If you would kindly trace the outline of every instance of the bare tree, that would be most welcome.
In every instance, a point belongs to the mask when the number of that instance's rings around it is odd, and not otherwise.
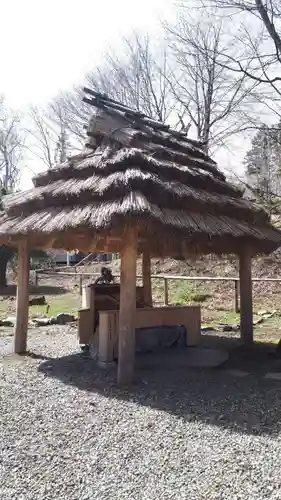
[[[171,74],[165,42],[162,39],[157,47],[157,43],[147,36],[140,37],[137,33],[128,38],[123,39],[123,51],[120,56],[112,51],[108,52],[106,55],[104,68],[99,68],[95,71],[89,74],[87,78],[89,84],[93,86],[97,89],[101,89],[110,96],[123,102],[123,103],[142,111],[150,117],[161,121],[165,121],[169,118],[174,107],[174,100],[172,97],[168,79]]]
[[[19,114],[8,108],[6,104],[3,95],[0,99],[0,210],[3,210],[1,200],[2,196],[14,190],[19,175],[20,167],[20,161],[22,160],[24,147],[24,136],[21,129],[20,122],[20,118]],[[0,288],[5,287],[7,284],[6,276],[7,264],[14,254],[14,249],[5,245],[0,245]]]
[[[5,189],[6,192],[13,190],[19,175],[20,162],[22,158],[24,143],[24,137],[21,129],[20,128],[20,118],[19,114],[10,109],[6,105],[3,95],[0,99],[0,187]]]
[[[225,65],[226,58],[234,52],[233,39],[225,31],[221,21],[210,15],[191,17],[189,12],[181,10],[176,25],[166,25],[166,30],[176,65],[175,72],[169,83],[175,99],[180,105],[179,115],[181,119],[187,120],[196,132],[197,138],[203,141],[207,146],[221,146],[230,136],[239,132],[248,122],[248,110],[252,92],[257,85],[256,81],[249,83],[245,74],[234,75]]]
[[[57,97],[53,99],[49,106],[49,114],[55,123],[60,126],[63,124],[65,130],[68,135],[69,140],[77,149],[81,149],[83,147],[85,140],[85,132],[84,127],[87,123],[91,114],[91,111],[88,106],[83,101],[83,92],[81,87],[74,87],[71,91],[60,93]]]
[[[30,135],[30,144],[29,149],[49,168],[53,168],[58,163],[60,163],[65,160],[68,147],[68,141],[66,131],[66,127],[63,121],[62,116],[58,117],[57,123],[53,121],[45,110],[31,105],[29,112],[29,126],[27,130]]]
[[[225,9],[228,9],[228,14],[236,23],[240,23],[240,45],[246,45],[248,49],[248,55],[241,59],[238,47],[237,54],[228,57],[228,61],[224,64],[237,73],[244,74],[252,80],[262,85],[262,90],[265,86],[271,88],[271,100],[274,96],[280,99],[281,93],[281,78],[280,74],[281,66],[281,5],[279,0],[207,0],[203,2],[206,6],[215,5],[223,10],[223,17],[225,17]]]
[[[172,76],[168,60],[168,54],[163,42],[155,43],[147,36],[141,36],[135,33],[131,37],[123,39],[120,50],[108,50],[103,57],[103,64],[95,68],[86,75],[85,82],[87,86],[97,91],[145,113],[152,118],[164,121],[172,118],[174,106],[174,100],[168,80]],[[65,92],[59,95],[51,104],[53,116],[57,118],[62,109],[67,130],[80,144],[84,142],[85,138],[83,127],[88,121],[92,113],[91,107],[82,102],[83,94],[82,89],[75,87],[72,92]]]

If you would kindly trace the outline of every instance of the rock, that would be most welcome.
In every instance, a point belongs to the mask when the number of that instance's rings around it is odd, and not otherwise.
[[[185,327],[174,325],[176,326],[158,326],[150,327],[136,328],[135,334],[136,340],[136,352],[144,352],[148,353],[157,350],[166,349],[178,345],[185,345],[186,333]]]
[[[211,326],[207,325],[202,325],[201,327],[201,331],[215,331],[215,328]]]
[[[8,319],[3,319],[5,320],[0,320],[0,326],[9,327],[13,327],[14,325],[14,321],[12,321]]]
[[[75,318],[75,316],[68,313],[59,313],[58,315],[57,313],[56,320],[58,325],[64,325],[68,323],[74,322]]]
[[[265,310],[261,310],[257,312],[257,315],[262,316],[263,316],[263,315],[268,313],[269,312]]]
[[[239,324],[236,324],[232,325],[224,325],[223,330],[223,332],[230,332],[239,330],[240,326]]]
[[[50,318],[34,318],[32,322],[36,324],[36,326],[46,326],[51,324]]]
[[[45,296],[37,296],[39,297],[34,297],[30,299],[29,300],[29,306],[40,305],[47,305]]]
[[[268,314],[264,314],[262,317],[263,320],[266,320],[272,318],[274,315],[274,313],[266,313]]]
[[[277,311],[275,310],[271,311],[265,310],[262,310],[257,312],[257,314],[260,316],[262,316],[266,319],[271,317],[275,314],[276,314]]]
[[[14,326],[16,322],[16,318],[15,316],[11,316],[9,317],[8,317],[3,320],[2,321],[2,326]]]
[[[206,301],[208,299],[212,297],[210,294],[194,294],[192,297],[192,301],[201,303]]]
[[[264,322],[264,318],[262,317],[259,318],[255,320],[253,320],[253,325],[257,325],[262,323]]]

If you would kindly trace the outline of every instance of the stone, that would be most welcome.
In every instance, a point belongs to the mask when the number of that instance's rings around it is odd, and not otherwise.
[[[113,369],[111,368],[116,368],[116,362],[106,362],[98,360],[97,363],[98,367],[99,367],[106,370]]]
[[[263,316],[265,320],[266,319],[271,318],[272,316],[276,314],[277,311],[275,310],[271,311],[265,310],[260,310],[262,311],[258,311],[257,313],[259,316]]]
[[[266,373],[266,374],[264,378],[272,380],[276,380],[281,381],[281,373],[279,372],[270,372]]]
[[[264,314],[262,318],[265,320],[272,318],[274,315],[274,313],[266,313],[268,314]]]
[[[68,323],[74,322],[75,320],[75,316],[68,313],[59,313],[58,315],[57,313],[56,320],[58,325],[64,325]]]
[[[29,300],[29,306],[42,305],[47,305],[46,299],[45,296],[36,296],[38,297],[33,297],[30,299]]]
[[[215,328],[211,326],[207,325],[203,325],[202,324],[201,329],[202,332],[207,331],[215,331]]]
[[[223,330],[223,332],[230,332],[239,330],[240,326],[239,324],[236,324],[232,325],[224,325]]]
[[[135,332],[136,344],[136,352],[141,352],[145,353],[152,352],[156,350],[166,349],[178,345],[185,345],[186,333],[185,327],[177,325],[173,326],[164,326],[160,325],[160,326],[137,328]]]
[[[227,369],[222,373],[225,373],[229,375],[241,378],[245,377],[251,374],[242,370],[236,369]]]
[[[4,319],[6,320],[2,320],[6,322],[6,323],[7,324],[2,326],[14,326],[16,323],[16,317],[14,316],[10,316],[8,317]]]
[[[50,319],[51,318],[34,318],[32,322],[36,324],[36,326],[46,326],[51,324]]]
[[[260,317],[260,318],[253,320],[253,325],[257,325],[263,323],[264,321],[264,317]]]
[[[0,326],[7,327],[13,327],[15,323],[14,321],[9,320],[9,318],[2,320],[0,320]]]

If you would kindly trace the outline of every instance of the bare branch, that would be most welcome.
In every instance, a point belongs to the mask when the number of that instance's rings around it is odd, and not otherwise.
[[[19,175],[19,167],[23,152],[25,138],[20,127],[20,116],[15,112],[6,106],[3,95],[0,99],[0,186],[6,190],[6,192],[13,190]]]

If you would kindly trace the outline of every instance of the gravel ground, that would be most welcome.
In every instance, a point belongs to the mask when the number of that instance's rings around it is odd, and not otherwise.
[[[74,353],[77,348],[75,331],[65,327],[29,332],[29,344],[34,357],[18,357],[10,355],[11,339],[7,332],[2,332],[0,338],[0,403],[1,413],[0,498],[4,500],[114,499],[118,500],[229,499],[281,499],[280,408],[281,384],[254,377],[239,379],[226,375],[220,370],[209,371],[191,370],[139,370],[137,383],[129,390],[121,390],[116,387],[113,372],[106,373],[96,368],[93,361]]]

